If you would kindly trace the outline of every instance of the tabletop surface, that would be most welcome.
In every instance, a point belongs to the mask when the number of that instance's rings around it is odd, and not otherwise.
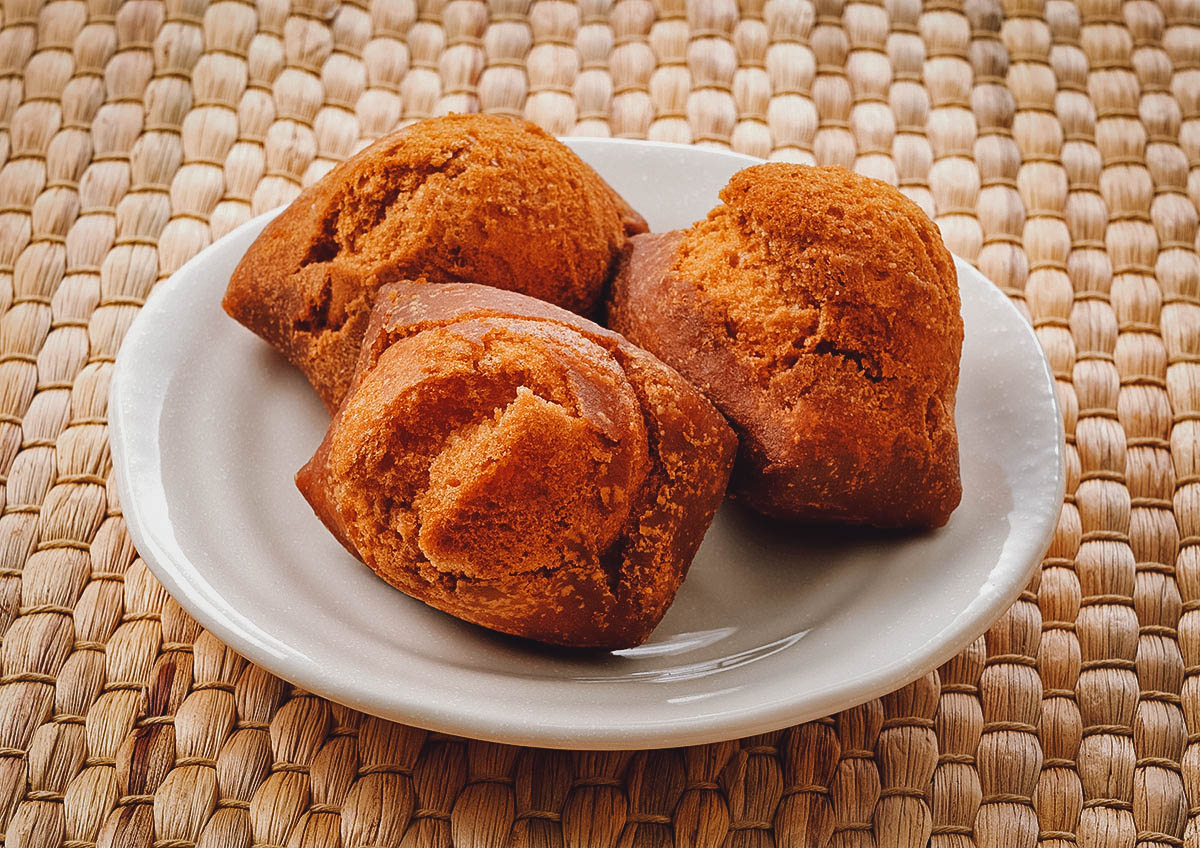
[[[7,846],[662,846],[1200,846],[1200,186],[1200,4],[1195,0],[930,0],[579,0],[395,0],[338,4],[327,0],[4,0],[0,22],[0,667],[0,830]],[[772,159],[847,166],[897,185],[935,218],[950,249],[977,265],[1027,314],[1051,362],[1066,430],[1067,496],[1041,573],[997,624],[953,661],[896,692],[834,716],[758,737],[675,750],[587,753],[524,749],[432,734],[365,716],[292,687],[242,659],[201,629],[155,581],[129,541],[112,481],[105,407],[116,349],[149,291],[199,250],[253,215],[284,203],[368,140],[422,116],[476,110],[523,116],[560,135],[616,136],[713,145]]]

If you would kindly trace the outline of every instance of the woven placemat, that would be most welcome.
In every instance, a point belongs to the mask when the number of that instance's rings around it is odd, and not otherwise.
[[[971,0],[967,1],[719,0],[381,0],[373,4],[288,0],[5,0],[0,38],[0,475],[0,832],[14,846],[523,846],[1034,846],[1200,846],[1200,257],[1200,7],[1195,0]],[[748,739],[679,750],[619,753],[545,752],[444,737],[374,719],[305,693],[248,664],[200,628],[158,585],[132,547],[112,488],[105,414],[114,353],[148,291],[204,246],[256,213],[285,202],[368,139],[419,116],[477,109],[529,117],[558,134],[627,136],[715,145],[770,158],[842,164],[897,184],[936,218],[951,249],[975,263],[1028,313],[1053,366],[1067,430],[1068,496],[1042,573],[989,633],[945,666],[896,693],[827,719]]]

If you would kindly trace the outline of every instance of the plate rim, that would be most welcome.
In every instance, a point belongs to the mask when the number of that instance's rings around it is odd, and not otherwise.
[[[978,614],[963,622],[961,613],[947,625],[940,640],[922,645],[886,665],[871,667],[848,684],[815,694],[793,689],[789,696],[738,709],[725,709],[717,714],[629,721],[616,728],[524,720],[519,716],[508,716],[433,703],[434,699],[405,697],[410,687],[404,687],[388,709],[349,688],[336,688],[316,665],[281,669],[270,651],[196,596],[195,587],[182,577],[178,557],[159,540],[150,504],[136,494],[138,486],[126,477],[137,445],[131,439],[137,421],[127,420],[129,394],[138,395],[134,407],[153,407],[161,413],[166,392],[148,392],[144,383],[128,389],[138,352],[155,319],[190,272],[227,248],[225,244],[274,218],[286,207],[278,207],[248,220],[209,245],[153,289],[123,338],[112,374],[108,399],[109,437],[115,485],[127,529],[138,553],[162,585],[199,623],[248,660],[306,690],[367,713],[419,727],[502,743],[576,749],[616,749],[673,747],[761,733],[821,717],[886,694],[944,663],[985,632],[1018,598],[1049,547],[1057,525],[1057,513],[1047,515],[1041,538],[1036,539],[1021,575],[1002,591],[989,593]],[[1060,510],[1065,490],[1064,427],[1050,364],[1033,328],[1010,300],[974,266],[955,255],[956,269],[966,268],[985,282],[996,302],[1003,302],[1038,356],[1039,393],[1045,393],[1052,406],[1056,430],[1055,493]],[[568,146],[585,148],[594,145],[663,148],[730,157],[753,163],[763,161],[734,152],[664,142],[580,137],[562,139]],[[161,505],[162,520],[166,520],[166,502]]]

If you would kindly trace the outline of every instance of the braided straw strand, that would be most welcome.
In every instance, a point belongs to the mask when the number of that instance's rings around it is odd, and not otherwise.
[[[853,99],[851,85],[845,73],[849,51],[849,40],[842,21],[844,10],[842,0],[821,0],[814,4],[817,17],[811,36],[812,51],[816,65],[816,76],[812,85],[812,96],[820,121],[813,143],[816,163],[820,165],[837,165],[852,168],[857,150],[849,122]]]
[[[485,66],[479,80],[479,103],[481,111],[517,117],[522,116],[528,89],[528,80],[524,66],[524,60],[532,46],[532,35],[526,16],[529,5],[528,0],[493,0],[490,7],[491,16],[484,37]]]
[[[849,118],[857,152],[853,169],[868,176],[893,185],[898,181],[896,166],[891,154],[896,131],[896,121],[887,99],[893,79],[893,70],[887,49],[887,39],[891,23],[889,9],[881,2],[850,1],[843,10],[843,24],[848,37],[850,49],[846,62],[846,75],[850,84],[852,101]]]
[[[769,40],[765,55],[765,66],[771,90],[767,111],[767,123],[774,146],[768,158],[812,165],[816,163],[813,147],[819,120],[811,94],[817,65],[810,41],[814,19],[813,9],[809,4],[795,0],[767,0],[762,13]]]
[[[687,98],[692,86],[691,77],[687,64],[687,52],[690,32],[686,18],[686,4],[681,0],[661,0],[655,7],[656,15],[648,34],[648,43],[652,49],[656,65],[649,78],[648,89],[655,115],[647,131],[647,137],[652,140],[685,143],[693,141],[687,117]]]
[[[970,43],[970,26],[966,16],[961,10],[941,6],[922,12],[918,24],[924,45],[926,57],[923,68],[924,87],[929,106],[926,134],[931,148],[932,162],[927,176],[934,217],[948,249],[970,261],[976,261],[982,245],[982,230],[975,212],[979,196],[980,176],[974,163],[975,147],[975,122],[969,115],[969,97],[973,82],[973,70],[967,56]]]
[[[932,833],[930,845],[936,848],[955,844],[955,837],[973,832],[982,794],[979,775],[974,767],[984,723],[978,692],[986,654],[985,641],[980,637],[967,649],[938,670],[941,688],[935,720],[935,729],[939,759],[933,774],[931,791]]]
[[[1038,780],[1036,808],[1042,833],[1074,833],[1082,810],[1083,792],[1075,762],[1081,741],[1082,721],[1075,693],[1079,681],[1081,647],[1074,625],[1082,599],[1079,579],[1073,566],[1080,549],[1082,532],[1078,507],[1070,497],[1061,509],[1055,533],[1042,570],[1038,598],[1043,614],[1042,640],[1038,660],[1044,687],[1041,730],[1046,762]],[[1079,484],[1080,459],[1075,434],[1079,402],[1071,378],[1075,365],[1075,341],[1069,327],[1075,293],[1068,273],[1050,267],[1031,274],[1024,293],[1036,331],[1056,377],[1056,393],[1069,437],[1066,447],[1067,488],[1073,495]],[[1073,87],[1056,96],[1056,115],[1064,137],[1075,138],[1085,127],[1076,121],[1086,112],[1079,101],[1087,99],[1079,90],[1086,82],[1086,60],[1077,42],[1080,25],[1078,8],[1063,0],[1047,0],[1045,10],[1051,41],[1049,61],[1058,83]],[[1075,212],[1082,199],[1085,209],[1092,195],[1077,190],[1079,176],[1076,161],[1087,161],[1087,143],[1065,139],[1059,152],[1067,184],[1064,212],[1074,255],[1078,239],[1087,237],[1077,227]],[[1054,626],[1054,622],[1071,623],[1070,627]]]
[[[879,766],[874,758],[884,717],[883,704],[878,698],[835,715],[835,728],[840,758],[829,788],[829,801],[834,814],[832,838],[830,844],[839,848],[855,848],[874,844],[872,817],[879,799],[880,785]]]
[[[930,112],[930,99],[923,83],[923,67],[926,57],[926,47],[920,33],[921,6],[911,0],[891,0],[887,4],[888,17],[895,28],[886,38],[886,51],[892,65],[892,80],[887,93],[887,99],[894,121],[894,134],[890,151],[895,170],[896,183],[902,192],[917,204],[931,217],[936,213],[929,185],[929,174],[933,160],[932,148],[926,133]]]
[[[1194,346],[1184,341],[1200,317],[1197,298],[1200,263],[1196,250],[1198,231],[1196,210],[1200,194],[1200,105],[1194,86],[1200,82],[1200,65],[1196,61],[1196,39],[1200,34],[1200,23],[1184,3],[1163,5],[1161,51],[1144,41],[1138,53],[1158,60],[1147,64],[1147,72],[1141,82],[1143,93],[1151,85],[1159,91],[1143,94],[1143,104],[1167,109],[1148,123],[1147,164],[1157,192],[1151,206],[1151,220],[1160,244],[1154,272],[1163,300],[1159,319],[1162,344],[1167,357],[1166,391],[1173,417],[1169,430],[1171,460],[1176,476],[1173,501],[1179,548],[1175,564],[1175,584],[1182,610],[1177,623],[1177,641],[1184,674],[1179,691],[1187,739],[1179,761],[1187,811],[1182,834],[1185,841],[1196,839],[1197,809],[1200,804],[1200,783],[1197,779],[1197,758],[1200,754],[1195,733],[1200,723],[1195,674],[1200,658],[1195,637],[1200,620],[1195,611],[1200,591],[1198,557],[1195,499],[1200,492],[1195,482],[1197,469],[1195,454],[1183,447],[1196,434],[1198,400],[1191,383],[1195,376]],[[1147,20],[1155,29],[1159,24],[1150,10],[1145,10]],[[1171,789],[1174,782],[1168,777],[1163,779]]]
[[[63,238],[78,216],[79,198],[75,186],[88,134],[73,123],[100,106],[90,89],[77,105],[63,96],[75,69],[72,46],[81,36],[87,14],[82,4],[60,2],[39,10],[53,24],[39,28],[31,50],[18,49],[32,72],[6,121],[11,157],[0,170],[0,182],[8,181],[6,192],[33,200],[33,211],[5,215],[22,233],[5,245],[16,254],[4,286],[9,304],[3,352],[36,355],[35,360],[6,362],[31,384],[41,383],[39,363],[54,361],[56,377],[74,376],[86,358],[87,340],[80,328],[56,326],[54,314],[87,312],[95,280],[65,276],[68,257]],[[76,667],[67,665],[73,644],[72,605],[77,604],[89,570],[86,553],[74,548],[30,552],[22,563],[6,562],[5,595],[21,598],[21,606],[2,617],[6,684],[0,685],[0,704],[7,715],[5,747],[28,758],[48,759],[57,746],[77,757],[84,741],[78,727],[42,724],[51,704],[60,674],[68,693],[78,698]],[[31,546],[50,536],[86,540],[93,529],[88,514],[71,521],[68,498],[87,510],[86,494],[71,498],[71,487],[54,485],[60,461],[56,447],[20,449],[23,435],[55,445],[66,423],[70,392],[59,389],[10,406],[12,415],[23,412],[22,424],[5,423],[6,502],[18,486],[47,513],[40,521],[21,521],[10,530],[27,535]],[[28,833],[31,839],[51,839],[64,828],[63,791],[79,769],[70,759],[65,768],[29,772],[10,768],[0,773],[0,789],[11,801],[0,816],[0,825]],[[12,11],[24,5],[28,14],[40,17],[37,5],[13,4]],[[48,298],[56,290],[62,293],[57,304]]]
[[[585,0],[581,8],[581,24],[576,36],[576,48],[580,61],[580,71],[574,83],[573,96],[578,105],[578,122],[572,131],[575,135],[595,137],[608,137],[612,135],[610,124],[613,93],[613,83],[610,67],[610,59],[615,37],[610,21],[613,5],[612,0]]]
[[[1122,12],[1134,44],[1128,60],[1140,94],[1137,108],[1148,137],[1142,152],[1146,164],[1131,166],[1124,176],[1138,186],[1139,212],[1149,212],[1149,221],[1129,221],[1131,243],[1109,248],[1117,269],[1125,271],[1113,277],[1113,305],[1121,326],[1115,363],[1122,378],[1119,406],[1133,411],[1124,420],[1130,444],[1126,471],[1131,498],[1130,543],[1137,566],[1133,599],[1139,625],[1136,668],[1142,696],[1135,712],[1134,727],[1144,729],[1134,735],[1135,786],[1145,785],[1145,796],[1135,790],[1132,810],[1139,842],[1148,845],[1160,841],[1153,833],[1181,840],[1184,834],[1186,800],[1179,764],[1187,738],[1181,702],[1184,662],[1174,630],[1182,611],[1181,592],[1169,571],[1179,555],[1179,526],[1170,506],[1175,490],[1174,468],[1167,439],[1173,422],[1166,380],[1169,357],[1160,331],[1162,294],[1170,290],[1175,250],[1162,251],[1162,242],[1171,243],[1186,234],[1174,222],[1195,218],[1194,208],[1177,191],[1182,190],[1183,152],[1170,139],[1177,138],[1179,127],[1169,90],[1171,62],[1162,47],[1164,24],[1163,12],[1153,2],[1124,2]],[[1130,383],[1133,376],[1149,375],[1162,382]]]
[[[249,38],[245,45],[246,87],[236,105],[237,138],[226,154],[223,166],[224,192],[208,220],[212,238],[218,238],[247,220],[254,214],[265,211],[272,198],[268,196],[255,197],[255,189],[267,169],[264,146],[267,132],[275,116],[275,104],[271,94],[276,79],[283,68],[282,13],[277,3],[261,3],[256,10],[236,1],[231,8],[217,7],[217,12],[226,11],[229,15],[231,34],[238,32],[238,22],[242,27],[234,57],[240,57],[241,42]],[[226,73],[235,74],[233,62],[223,61]],[[246,32],[247,25],[257,25],[258,31]]]
[[[532,46],[526,58],[526,70],[529,82],[529,92],[524,109],[524,117],[557,135],[570,134],[578,119],[578,108],[573,96],[574,86],[580,70],[580,57],[575,45],[581,21],[579,8],[565,0],[533,0],[529,13]]]
[[[1117,419],[1081,415],[1076,430],[1084,478],[1075,493],[1085,537],[1075,562],[1083,597],[1118,600],[1084,605],[1076,619],[1084,666],[1077,688],[1084,735],[1079,751],[1083,806],[1078,827],[1081,837],[1095,841],[1113,825],[1133,832],[1132,799],[1133,743],[1129,735],[1138,688],[1133,668],[1127,665],[1136,658],[1137,622],[1131,603],[1135,579],[1134,557],[1128,545],[1115,539],[1087,540],[1087,534],[1102,530],[1127,535],[1129,527],[1129,492],[1124,484],[1126,434]],[[1104,148],[1114,118],[1102,117],[1124,93],[1106,68],[1112,38],[1121,39],[1120,28],[1112,22],[1119,12],[1119,4],[1098,2],[1082,7],[1080,44],[1089,66],[1086,86],[1092,98],[1075,138],[1092,140],[1087,158],[1080,156],[1078,177],[1068,169],[1069,180],[1089,184],[1091,196],[1087,235],[1106,244],[1123,229],[1103,191],[1104,159],[1114,153]],[[1068,270],[1077,293],[1082,289],[1096,291],[1100,297],[1076,301],[1071,314],[1080,353],[1114,354],[1119,324],[1111,302],[1114,279],[1110,257],[1098,251],[1087,251],[1089,264],[1072,264]],[[1111,360],[1090,357],[1076,364],[1075,381],[1081,406],[1088,410],[1116,410],[1120,374]],[[1104,774],[1085,766],[1101,754],[1113,764]],[[1115,472],[1111,478],[1089,476],[1096,471]]]
[[[687,21],[690,32],[700,33],[691,37],[686,50],[686,60],[691,82],[691,91],[687,96],[685,110],[693,142],[701,146],[727,148],[737,122],[737,111],[732,91],[734,75],[738,65],[738,56],[732,40],[733,30],[739,12],[733,0],[709,0],[709,2],[689,4]]]

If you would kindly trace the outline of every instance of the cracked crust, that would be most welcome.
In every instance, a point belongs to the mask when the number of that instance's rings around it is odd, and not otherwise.
[[[297,485],[320,517],[346,547],[388,582],[431,606],[501,632],[566,646],[616,648],[640,645],[666,613],[724,493],[736,448],[735,435],[713,406],[674,371],[617,335],[564,310],[519,294],[467,284],[436,285],[404,281],[381,289],[350,390],[314,457],[297,475]]]
[[[609,305],[609,326],[674,367],[709,396],[736,428],[741,446],[730,489],[740,499],[767,515],[802,521],[835,521],[883,526],[935,527],[945,523],[961,498],[954,410],[962,332],[956,271],[936,227],[918,207],[893,188],[838,168],[817,168],[771,163],[739,171],[721,193],[722,203],[689,230],[634,237],[619,267]]]
[[[628,234],[646,231],[645,221],[568,148],[531,123],[496,116],[456,115],[419,122],[382,138],[336,168],[301,195],[264,229],[235,270],[223,302],[226,312],[271,343],[302,370],[332,412],[345,393],[378,286],[391,280],[421,276],[432,282],[466,281],[520,291],[584,314],[593,312]]]

